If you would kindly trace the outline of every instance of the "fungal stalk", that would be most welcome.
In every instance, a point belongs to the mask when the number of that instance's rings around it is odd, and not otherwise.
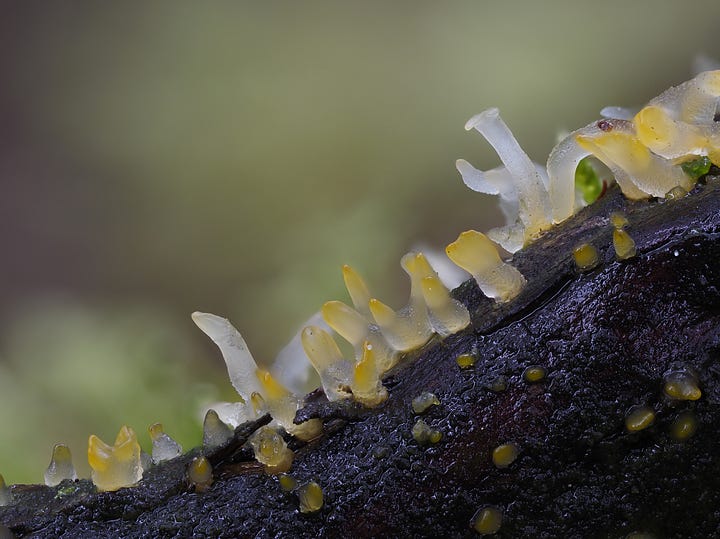
[[[72,458],[70,450],[68,446],[64,444],[55,444],[52,453],[51,461],[44,474],[44,481],[47,486],[56,486],[65,480],[74,480],[78,478],[72,462]]]

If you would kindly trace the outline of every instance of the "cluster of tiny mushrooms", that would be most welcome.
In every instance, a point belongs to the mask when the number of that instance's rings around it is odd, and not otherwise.
[[[638,111],[617,107],[602,109],[603,118],[569,134],[551,151],[545,168],[529,159],[494,107],[472,117],[464,128],[478,131],[493,146],[503,165],[484,172],[462,159],[455,164],[465,184],[474,191],[498,196],[508,224],[484,234],[470,229],[446,247],[447,258],[474,278],[483,294],[497,302],[511,302],[526,284],[526,278],[507,261],[503,261],[496,244],[512,254],[595,199],[613,180],[628,199],[684,197],[713,163],[720,166],[720,123],[714,122],[720,101],[720,70],[703,72],[653,99]],[[411,280],[409,304],[397,311],[373,297],[359,272],[347,265],[341,270],[353,307],[339,301],[326,301],[315,323],[304,328],[289,351],[295,362],[308,362],[318,372],[327,400],[351,399],[369,408],[380,406],[388,396],[382,377],[408,352],[420,348],[435,335],[443,338],[468,327],[471,318],[465,306],[450,296],[448,287],[421,252],[411,252],[402,257],[400,264]],[[198,327],[220,347],[232,384],[241,398],[235,403],[223,403],[208,411],[204,423],[203,447],[218,448],[232,437],[234,427],[269,413],[273,422],[258,429],[247,441],[268,474],[278,474],[282,488],[296,489],[302,512],[314,512],[322,507],[322,488],[314,481],[298,487],[288,473],[294,458],[281,431],[305,441],[322,434],[322,422],[316,418],[296,425],[293,419],[304,400],[255,363],[241,334],[226,319],[198,311],[191,316]],[[151,425],[152,455],[142,452],[133,428],[122,426],[112,446],[91,434],[87,451],[93,483],[99,491],[112,491],[139,483],[146,468],[181,455],[183,450],[158,424]],[[49,487],[77,478],[67,445],[56,444],[44,479]],[[702,394],[692,373],[678,372],[665,379],[665,394],[678,400],[697,400]],[[636,256],[635,244],[627,231],[628,221],[619,213],[609,217],[617,260]],[[198,492],[210,487],[213,477],[211,464],[202,455],[191,463],[187,476]],[[497,507],[480,507],[472,524],[479,533],[493,533],[500,525],[502,515]],[[639,405],[626,416],[627,431],[642,430],[654,420],[652,408]],[[596,266],[599,254],[591,244],[578,245],[573,254],[580,271]],[[411,433],[420,444],[438,443],[443,435],[418,419]],[[515,443],[498,446],[491,457],[497,467],[508,467],[519,453]],[[682,416],[672,426],[678,439],[692,435],[695,427],[692,416]],[[436,396],[425,392],[411,402],[416,414],[439,402]],[[12,493],[0,475],[0,505],[12,504]],[[353,357],[344,357],[333,335],[346,340],[354,351]],[[524,374],[527,381],[541,381],[545,371],[540,367]],[[460,368],[471,367],[475,359],[466,353],[456,358]]]

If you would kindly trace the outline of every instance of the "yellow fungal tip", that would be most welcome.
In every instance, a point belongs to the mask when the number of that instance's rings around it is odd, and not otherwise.
[[[610,216],[610,222],[612,226],[616,229],[622,229],[628,226],[629,222],[626,216],[619,212],[613,212]]]
[[[189,482],[194,486],[196,491],[203,492],[209,489],[213,482],[213,472],[211,464],[205,456],[200,456],[193,459],[189,465],[188,468],[187,474]]]
[[[122,426],[112,447],[94,435],[90,435],[88,443],[88,461],[92,469],[91,475],[94,484],[100,491],[112,491],[133,485],[142,478],[142,468],[140,460],[140,449],[135,432],[127,426]]]
[[[296,492],[299,502],[299,510],[303,513],[310,513],[315,512],[321,509],[324,503],[322,490],[319,484],[313,481],[310,482],[299,487]]]
[[[577,268],[581,271],[588,271],[595,267],[599,261],[599,255],[596,248],[593,245],[585,243],[576,247],[573,252],[573,257]]]
[[[274,429],[268,426],[264,426],[260,428],[251,436],[249,441],[253,449],[256,459],[264,466],[267,473],[276,474],[288,471],[291,467],[294,456],[293,451],[288,448],[286,443],[280,434]]]
[[[289,474],[281,473],[278,478],[279,484],[282,490],[286,492],[290,492],[294,490],[297,486],[297,480]]]
[[[702,396],[702,392],[698,386],[696,378],[690,373],[686,371],[674,371],[665,376],[664,393],[669,397],[676,400],[686,400],[693,401],[697,400]]]
[[[423,392],[412,400],[412,407],[413,411],[417,414],[421,414],[428,410],[431,406],[440,404],[440,402],[436,395],[432,393],[428,392]]]
[[[164,433],[162,424],[160,423],[155,423],[148,427],[148,431],[152,440],[156,440],[157,439]]]
[[[421,445],[428,445],[438,443],[442,438],[442,432],[431,428],[426,422],[420,419],[413,425],[412,432],[413,438]]]
[[[278,401],[290,395],[290,392],[283,386],[273,378],[269,371],[261,369],[257,369],[256,374],[264,395],[269,400]]]
[[[673,439],[680,441],[686,440],[693,436],[697,428],[697,420],[692,412],[687,411],[679,414],[673,421],[670,426],[670,434]]]
[[[368,288],[365,282],[359,274],[349,265],[344,265],[342,270],[345,284],[353,304],[358,311],[362,313],[367,312],[367,306],[371,296]]]
[[[631,407],[625,419],[625,426],[628,432],[635,432],[643,430],[653,424],[655,417],[655,412],[651,407],[644,405],[638,405]]]
[[[495,466],[500,469],[509,467],[516,459],[518,455],[518,447],[513,443],[507,443],[499,446],[494,449],[492,455],[492,459]]]
[[[456,357],[456,362],[460,368],[465,369],[469,368],[475,365],[476,361],[476,357],[471,354],[462,354]]]
[[[502,524],[502,511],[498,508],[491,506],[486,506],[478,510],[472,518],[472,526],[475,531],[482,535],[488,535],[496,533],[499,531]]]
[[[523,377],[527,383],[534,383],[542,381],[546,377],[547,373],[547,369],[541,366],[535,365],[526,368],[523,373]]]
[[[636,256],[636,247],[634,241],[626,231],[616,228],[613,232],[613,244],[617,259],[620,260],[625,260]]]
[[[370,407],[376,406],[385,401],[388,395],[386,390],[382,385],[376,359],[375,351],[372,345],[366,341],[363,346],[363,354],[361,358],[354,367],[352,390],[354,399],[363,404]]]

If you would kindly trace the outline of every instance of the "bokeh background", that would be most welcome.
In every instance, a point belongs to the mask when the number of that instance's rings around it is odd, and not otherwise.
[[[605,1],[601,2],[220,2],[46,2],[1,0],[0,13],[0,471],[8,482],[40,482],[54,442],[69,442],[78,468],[87,475],[86,438],[92,432],[111,442],[123,422],[135,427],[148,450],[147,426],[158,420],[188,448],[201,442],[199,409],[211,400],[234,398],[219,353],[188,318],[197,309],[228,316],[240,328],[259,362],[269,362],[300,325],[328,299],[345,298],[339,266],[350,262],[364,274],[376,296],[399,307],[408,289],[397,260],[419,241],[441,248],[466,228],[488,229],[501,219],[491,200],[463,188],[453,162],[460,156],[485,169],[500,163],[480,136],[463,131],[464,121],[482,109],[496,105],[530,156],[543,162],[559,133],[593,121],[603,105],[638,105],[670,85],[689,78],[696,54],[720,58],[720,2]]]

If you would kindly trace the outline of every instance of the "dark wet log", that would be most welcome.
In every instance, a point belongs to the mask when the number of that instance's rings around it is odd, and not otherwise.
[[[318,481],[324,493],[324,507],[311,515],[299,513],[297,495],[281,490],[277,478],[264,474],[242,445],[253,426],[244,427],[225,451],[211,455],[217,480],[207,492],[197,494],[185,483],[184,472],[191,454],[151,470],[139,487],[95,495],[86,481],[57,487],[14,487],[16,504],[0,509],[0,521],[20,536],[66,537],[460,537],[477,535],[470,526],[477,509],[492,505],[504,513],[498,537],[623,537],[635,531],[659,537],[720,537],[720,284],[720,178],[710,177],[689,196],[677,201],[628,203],[616,190],[517,254],[514,263],[530,281],[520,297],[499,307],[482,296],[473,281],[466,283],[454,292],[473,311],[473,328],[411,354],[385,381],[391,397],[375,411],[326,401],[321,393],[312,394],[298,418],[322,417],[326,434],[307,445],[298,445],[291,473],[299,482]],[[441,402],[421,417],[444,435],[439,443],[421,447],[410,431],[418,418],[411,408],[411,400],[425,390],[435,393]],[[631,222],[627,230],[637,243],[638,257],[622,262],[615,261],[608,215],[622,210]],[[703,395],[696,401],[671,400],[663,393],[665,375],[678,370],[695,377]],[[572,249],[581,242],[591,242],[601,254],[600,264],[591,272],[580,274],[572,262]],[[629,410],[640,404],[651,408],[656,416],[652,425],[632,434],[624,425]],[[518,458],[506,469],[497,469],[490,458],[494,447],[512,441],[519,449]],[[678,416],[696,420],[696,433],[682,442],[672,437],[671,431]],[[547,368],[546,378],[529,384],[522,375],[532,364]],[[462,353],[475,353],[478,362],[470,369],[459,369],[455,358]]]

